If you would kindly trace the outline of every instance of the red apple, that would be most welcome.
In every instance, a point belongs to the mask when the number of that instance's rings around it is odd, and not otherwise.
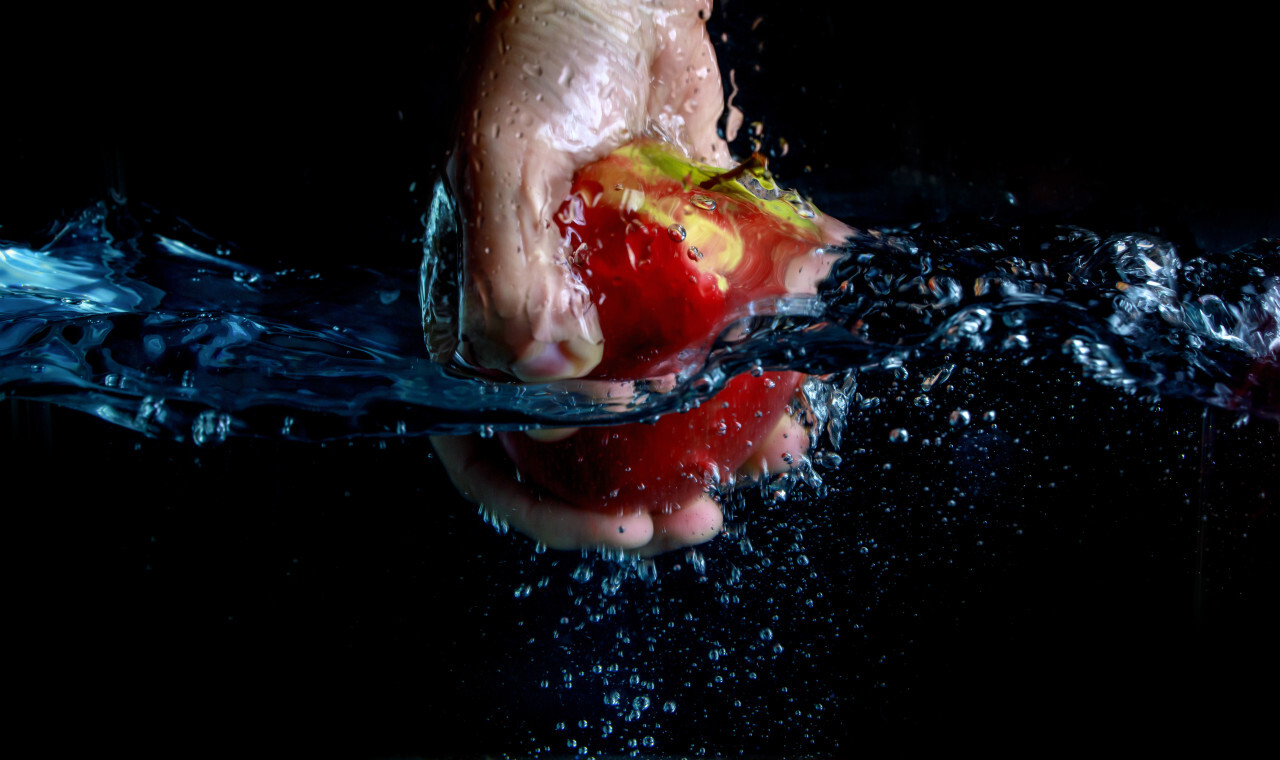
[[[700,364],[716,335],[754,304],[787,294],[787,275],[797,260],[807,259],[826,242],[815,211],[793,192],[779,190],[757,157],[729,171],[688,162],[660,143],[644,139],[630,144],[577,172],[570,194],[555,217],[570,252],[573,267],[595,298],[605,342],[602,361],[588,377],[602,379],[632,380],[676,372]]]
[[[603,360],[589,378],[630,380],[661,376],[699,366],[716,336],[753,304],[787,294],[788,277],[800,257],[810,257],[825,241],[814,211],[794,194],[779,191],[758,160],[729,171],[689,163],[658,142],[638,141],[581,170],[555,219],[572,254],[571,263],[596,301],[604,342]],[[664,512],[689,502],[716,479],[733,475],[777,424],[801,377],[788,372],[733,378],[719,395],[690,412],[665,416],[656,423],[584,429],[557,443],[536,441],[523,434],[502,434],[502,444],[525,477],[572,505],[607,512],[641,509]]]

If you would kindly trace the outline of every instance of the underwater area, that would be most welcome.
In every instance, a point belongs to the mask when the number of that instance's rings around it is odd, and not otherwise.
[[[1007,37],[975,20],[945,29],[857,9],[817,18],[738,0],[718,6],[709,26],[748,123],[734,150],[760,150],[780,179],[863,232],[840,273],[851,288],[825,290],[835,325],[865,318],[873,342],[851,345],[821,331],[769,334],[747,356],[835,373],[846,384],[840,438],[813,455],[816,479],[734,494],[726,536],[645,563],[546,550],[487,523],[453,489],[423,434],[565,419],[557,400],[433,374],[422,345],[417,291],[426,213],[452,129],[462,49],[475,25],[473,7],[361,20],[312,18],[279,25],[220,19],[165,37],[137,31],[64,40],[73,57],[32,56],[34,72],[12,97],[0,159],[0,249],[4,254],[0,429],[7,479],[24,718],[51,736],[161,755],[219,746],[358,757],[841,757],[877,738],[1007,740],[1029,730],[1085,739],[1106,729],[1138,737],[1244,736],[1265,726],[1277,665],[1269,612],[1276,602],[1280,444],[1274,296],[1280,274],[1280,166],[1264,48],[1244,30],[1121,28],[1081,18]],[[901,296],[926,259],[957,286]],[[18,321],[20,298],[39,302],[46,326]],[[38,272],[44,291],[12,288],[19,271]],[[81,300],[55,297],[101,283]],[[34,254],[58,250],[62,270]]]

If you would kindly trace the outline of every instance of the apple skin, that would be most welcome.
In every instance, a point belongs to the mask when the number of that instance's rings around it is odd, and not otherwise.
[[[598,310],[604,343],[603,359],[588,378],[632,381],[677,373],[700,365],[717,335],[753,305],[786,294],[786,273],[795,258],[810,255],[825,242],[811,209],[796,196],[778,191],[758,160],[729,171],[689,163],[658,142],[637,141],[580,170],[555,219],[570,253],[570,264],[589,290]],[[499,440],[524,477],[569,504],[583,509],[619,514],[628,511],[670,512],[691,501],[717,480],[732,478],[778,423],[802,378],[797,372],[735,376],[715,398],[688,412],[663,416],[656,423],[582,429],[558,442],[537,441],[521,433],[502,433]]]
[[[605,339],[601,363],[587,376],[592,379],[631,380],[670,374],[700,365],[717,335],[752,306],[787,294],[787,270],[796,258],[809,257],[826,242],[815,211],[796,194],[778,189],[758,156],[729,172],[689,162],[661,143],[641,139],[578,171],[570,193],[555,217],[573,268],[592,295]]]

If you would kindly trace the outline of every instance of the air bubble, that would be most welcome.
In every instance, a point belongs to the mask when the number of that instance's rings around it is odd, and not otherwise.
[[[943,384],[950,378],[955,366],[954,364],[946,364],[938,367],[930,371],[921,384],[921,391],[928,392],[937,386]]]
[[[215,446],[224,442],[229,434],[233,418],[228,414],[207,410],[198,415],[192,424],[191,430],[193,442],[199,447]]]

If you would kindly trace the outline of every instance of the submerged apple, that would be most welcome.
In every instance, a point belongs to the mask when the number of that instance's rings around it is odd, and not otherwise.
[[[733,321],[795,290],[811,289],[824,270],[823,246],[828,242],[820,215],[793,192],[780,191],[757,158],[729,171],[691,163],[660,143],[639,140],[580,170],[555,220],[571,253],[570,263],[591,293],[598,310],[604,342],[603,359],[588,378],[628,381],[667,375],[699,366],[717,335]],[[502,434],[502,444],[525,477],[567,502],[582,508],[608,512],[641,509],[666,512],[692,500],[713,481],[734,474],[778,423],[799,382],[800,374],[786,372],[733,378],[715,398],[686,413],[666,415],[656,423],[585,429],[561,441],[541,442],[522,434]]]

